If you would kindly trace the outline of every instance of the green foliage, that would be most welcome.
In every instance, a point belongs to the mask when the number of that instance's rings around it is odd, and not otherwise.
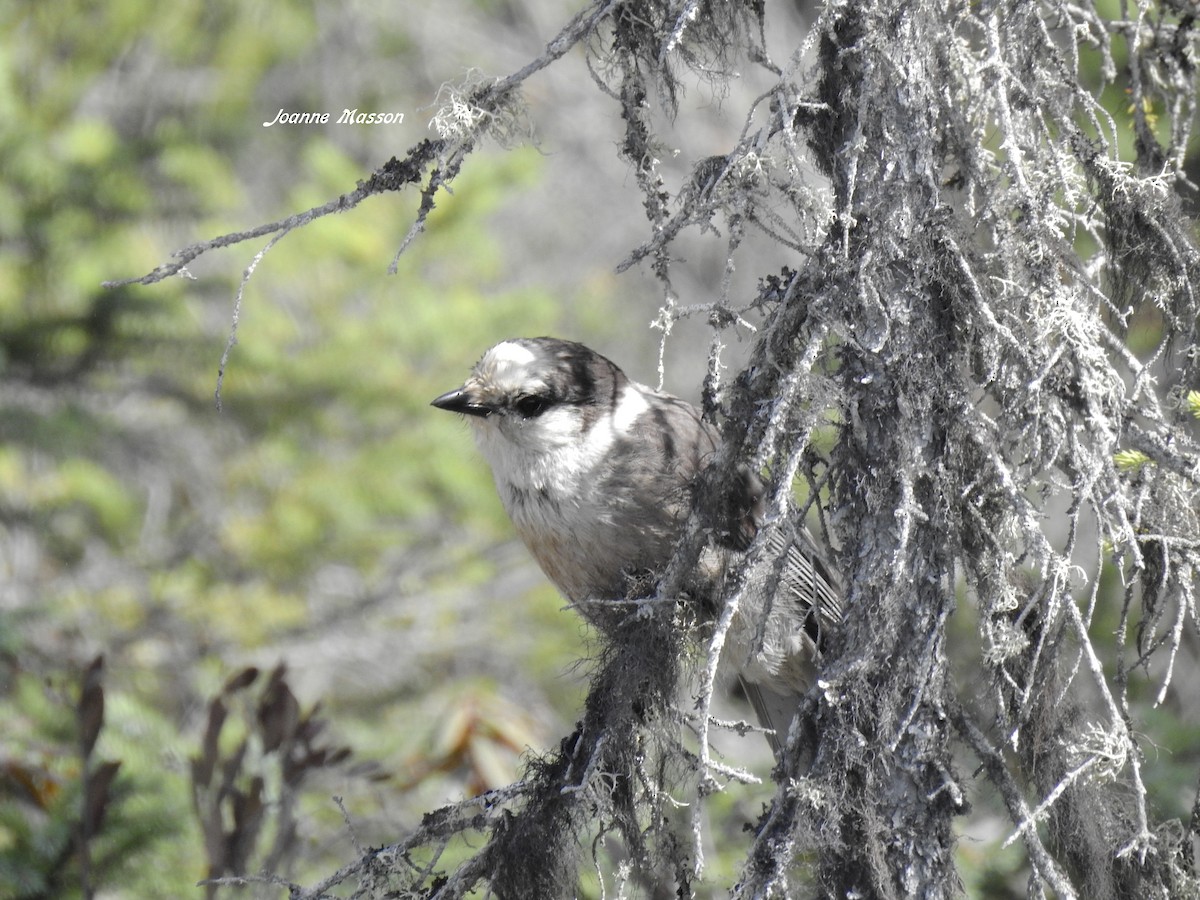
[[[1151,462],[1150,458],[1143,452],[1130,449],[1119,451],[1114,455],[1114,460],[1117,466],[1123,470],[1129,471],[1138,469]]]
[[[47,679],[15,668],[7,668],[0,693],[0,717],[7,725],[0,746],[0,896],[19,898],[78,898],[85,878],[92,888],[121,886],[133,896],[178,895],[195,882],[194,856],[178,838],[195,829],[186,816],[186,798],[166,767],[169,749],[180,740],[175,730],[152,710],[125,696],[107,700],[97,682],[90,705],[75,684]],[[81,845],[86,846],[87,868],[82,861]],[[154,868],[144,865],[153,858]]]
[[[1200,418],[1200,391],[1192,390],[1186,395],[1185,404],[1189,412],[1196,418]]]

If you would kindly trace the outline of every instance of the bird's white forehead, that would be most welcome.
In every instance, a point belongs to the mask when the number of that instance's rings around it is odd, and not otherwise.
[[[497,367],[527,367],[538,358],[536,353],[528,346],[511,341],[504,341],[495,345],[486,352],[484,358]]]
[[[535,351],[525,345],[510,341],[504,341],[490,348],[481,359],[475,369],[476,375],[500,386],[516,386],[530,381],[537,369],[539,357]]]

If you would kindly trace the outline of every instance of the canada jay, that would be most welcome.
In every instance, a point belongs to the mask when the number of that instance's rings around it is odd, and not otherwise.
[[[615,364],[582,344],[544,337],[503,341],[487,351],[462,386],[432,400],[433,406],[465,415],[492,470],[503,505],[528,549],[555,586],[588,617],[600,622],[604,599],[625,599],[641,577],[663,573],[690,512],[693,486],[719,446],[719,436],[691,404],[628,379]],[[841,618],[839,583],[821,560],[808,532],[802,527],[772,533],[771,548],[783,561],[747,589],[726,639],[720,668],[740,679],[777,752],[812,674],[825,632]],[[733,489],[733,503],[743,525],[725,534],[726,548],[707,553],[710,617],[720,602],[721,567],[731,548],[744,549],[762,522],[763,484],[747,470]]]

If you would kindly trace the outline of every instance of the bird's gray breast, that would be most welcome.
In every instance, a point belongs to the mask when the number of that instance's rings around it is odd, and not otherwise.
[[[678,527],[675,516],[662,505],[648,502],[649,494],[637,492],[623,475],[596,473],[584,488],[565,496],[549,488],[533,490],[511,486],[502,492],[507,511],[524,543],[551,581],[571,601],[614,599],[626,596],[630,577],[658,568],[668,558]]]

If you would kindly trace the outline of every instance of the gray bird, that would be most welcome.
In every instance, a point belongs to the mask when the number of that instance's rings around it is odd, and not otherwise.
[[[719,446],[719,435],[689,402],[630,380],[614,363],[580,343],[545,337],[506,340],[487,350],[463,385],[432,400],[434,407],[463,414],[472,425],[477,444],[490,465],[502,503],[524,543],[549,579],[585,616],[602,625],[604,600],[627,598],[633,584],[650,585],[669,563],[689,514],[695,484]],[[783,558],[782,567],[752,576],[726,638],[720,670],[740,680],[777,754],[814,671],[814,664],[830,628],[841,619],[840,583],[823,561],[803,525],[770,534],[770,558]],[[730,549],[745,549],[762,523],[764,490],[757,476],[745,471],[731,490],[731,522],[724,548],[706,554],[702,563],[710,590],[708,615],[715,615]]]

